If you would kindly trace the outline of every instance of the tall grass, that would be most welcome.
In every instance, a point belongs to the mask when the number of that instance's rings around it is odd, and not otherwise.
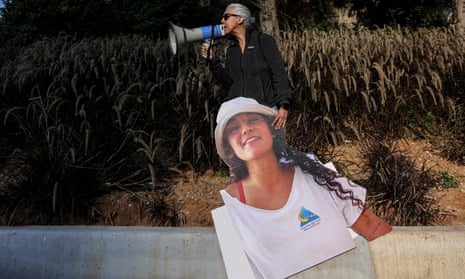
[[[382,133],[401,132],[407,113],[414,112],[416,118],[422,118],[426,112],[431,112],[444,119],[452,117],[453,107],[463,103],[464,83],[464,40],[451,29],[435,29],[403,30],[381,29],[375,31],[343,29],[329,32],[321,32],[317,30],[309,30],[299,33],[293,32],[283,33],[280,45],[289,70],[289,78],[294,90],[296,112],[290,115],[295,117],[290,131],[304,131],[316,134],[323,132],[326,136],[320,140],[339,143],[348,138],[363,138],[366,133]],[[311,140],[306,142],[312,147]],[[314,127],[317,131],[310,131]]]
[[[199,160],[207,157],[213,147],[198,144],[200,138],[211,135],[211,124],[205,130],[197,125],[204,121],[203,112],[208,113],[206,120],[210,120],[214,113],[208,103],[208,98],[199,98],[197,85],[201,82],[190,65],[187,54],[177,59],[170,56],[166,42],[145,37],[135,36],[91,39],[76,41],[71,37],[63,36],[37,42],[9,60],[2,68],[1,118],[3,127],[2,140],[5,144],[2,156],[6,157],[15,150],[16,158],[31,166],[38,176],[30,175],[25,182],[27,186],[3,188],[5,205],[12,204],[4,214],[17,214],[11,209],[15,200],[6,198],[16,193],[20,195],[40,189],[41,204],[45,208],[53,208],[42,217],[44,223],[68,222],[70,218],[80,218],[91,212],[94,196],[78,196],[75,192],[98,194],[122,188],[155,190],[160,187],[165,188],[166,180],[177,171],[178,163],[191,160],[201,168],[212,168],[212,160]],[[78,213],[74,208],[82,199],[88,205],[84,212]],[[186,138],[186,146],[178,148],[181,126]],[[57,208],[67,208],[66,213],[56,220]],[[15,205],[27,207],[28,203],[20,202]],[[81,186],[95,189],[80,190]]]
[[[122,36],[76,40],[68,35],[38,41],[28,47],[14,50],[14,55],[4,57],[0,72],[1,161],[25,164],[31,172],[16,184],[0,185],[0,214],[14,224],[23,219],[19,212],[30,219],[36,217],[37,223],[68,223],[72,220],[87,220],[97,197],[105,192],[124,189],[144,189],[167,194],[170,176],[189,168],[201,172],[210,168],[224,168],[216,153],[214,142],[215,114],[226,93],[215,84],[203,60],[199,60],[197,45],[181,49],[177,56],[171,56],[166,40],[142,36]],[[327,32],[309,30],[302,32],[284,32],[278,42],[287,66],[294,99],[287,130],[290,143],[300,149],[324,153],[332,145],[348,140],[363,139],[371,135],[402,137],[407,129],[417,133],[427,114],[434,115],[435,123],[441,123],[443,130],[453,131],[454,145],[463,144],[465,72],[463,43],[451,29],[417,30],[341,30]],[[153,208],[165,208],[161,198],[154,202]],[[33,203],[46,210],[26,210]],[[161,222],[172,223],[183,218],[173,215],[173,219]]]
[[[419,167],[414,158],[405,155],[398,143],[390,138],[385,139],[375,138],[368,138],[364,140],[364,147],[360,152],[363,158],[363,162],[360,167],[363,172],[359,177],[362,177],[357,182],[361,185],[366,185],[370,195],[367,202],[373,209],[376,214],[386,220],[389,220],[391,225],[408,225],[408,226],[437,224],[443,221],[443,217],[436,206],[437,201],[429,194],[430,190],[434,187],[438,187],[440,183],[439,174],[432,172],[431,169],[427,168],[425,163]]]

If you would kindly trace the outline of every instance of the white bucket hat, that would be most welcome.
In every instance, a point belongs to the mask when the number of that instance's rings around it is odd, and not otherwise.
[[[257,113],[269,116],[275,116],[277,111],[267,106],[259,104],[255,99],[242,97],[238,97],[227,101],[222,104],[219,110],[216,121],[217,125],[215,129],[215,139],[217,151],[219,155],[225,163],[229,165],[226,159],[226,155],[223,147],[224,131],[225,128],[231,118],[238,114],[245,113]]]

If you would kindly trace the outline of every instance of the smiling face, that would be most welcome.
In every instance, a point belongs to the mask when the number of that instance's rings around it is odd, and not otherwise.
[[[243,161],[250,161],[262,158],[263,156],[270,155],[274,155],[272,148],[273,144],[273,138],[268,123],[262,115],[255,113],[242,113],[233,117],[226,126],[224,131],[225,137],[232,148],[236,156]]]

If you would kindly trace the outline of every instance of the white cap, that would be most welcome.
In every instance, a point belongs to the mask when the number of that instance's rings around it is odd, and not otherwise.
[[[217,151],[220,156],[225,163],[229,165],[226,159],[226,155],[223,147],[224,131],[225,128],[231,118],[238,114],[245,113],[256,113],[268,116],[272,116],[276,115],[276,111],[269,107],[264,105],[259,104],[255,99],[242,97],[238,97],[227,101],[222,104],[219,110],[216,121],[217,125],[215,129],[215,139]]]

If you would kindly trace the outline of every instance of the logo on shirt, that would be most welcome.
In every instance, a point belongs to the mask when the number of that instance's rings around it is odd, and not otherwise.
[[[298,220],[300,221],[300,226],[301,230],[306,230],[318,224],[320,221],[321,220],[319,216],[318,215],[303,207],[302,207],[298,216]]]

